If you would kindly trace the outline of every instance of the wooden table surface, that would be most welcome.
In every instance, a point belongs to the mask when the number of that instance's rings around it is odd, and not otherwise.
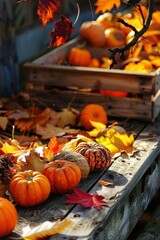
[[[71,221],[70,227],[66,228],[59,234],[54,235],[49,238],[51,240],[73,240],[77,239],[84,240],[88,239],[89,240],[126,240],[141,216],[160,187],[160,117],[158,117],[155,122],[144,122],[136,120],[132,120],[124,121],[124,127],[128,133],[134,133],[135,137],[135,143],[139,146],[143,146],[142,150],[136,152],[131,156],[123,155],[114,160],[109,168],[104,171],[90,174],[86,179],[81,181],[78,187],[90,193],[97,193],[104,196],[106,201],[108,202],[108,206],[98,210],[94,208],[86,209],[83,208],[79,205],[69,205],[65,204],[66,199],[67,199],[65,195],[55,196],[51,195],[49,199],[44,203],[38,206],[30,208],[24,208],[17,206],[17,208],[19,215],[19,221],[15,230],[15,233],[22,234],[22,229],[29,224],[31,227],[35,227],[46,221],[55,222],[63,219],[67,219]],[[107,187],[102,186],[97,181],[100,179],[113,183],[113,186]]]

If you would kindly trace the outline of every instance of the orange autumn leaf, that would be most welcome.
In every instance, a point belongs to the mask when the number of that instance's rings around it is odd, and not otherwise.
[[[41,19],[43,26],[44,26],[49,22],[53,20],[54,20],[56,12],[57,14],[58,12],[58,11],[61,6],[61,4],[59,0],[56,1],[52,0],[39,0],[38,5],[37,14],[38,14],[40,19]]]
[[[127,133],[125,132],[121,133],[113,128],[109,128],[109,130],[105,133],[106,134],[97,138],[96,139],[97,142],[103,145],[109,149],[112,155],[112,157],[116,156],[124,152],[129,155],[133,154],[134,150],[135,152],[135,148],[133,145],[134,141],[134,137],[133,134],[127,135]]]
[[[100,180],[97,182],[103,186],[113,186],[113,183],[105,181],[100,179]]]
[[[11,153],[13,153],[21,149],[20,148],[18,145],[13,145],[6,142],[5,142],[1,148],[0,149],[1,150],[6,154]]]
[[[28,107],[26,116],[21,118],[21,117],[15,120],[14,124],[19,130],[23,132],[35,129],[37,124],[41,125],[46,124],[51,116],[53,111],[49,108],[44,108],[46,109],[42,110],[38,108],[32,107],[34,108],[29,108]]]
[[[46,149],[45,147],[43,151],[44,157],[48,160],[50,160],[52,156],[56,153],[60,152],[62,150],[63,144],[59,144],[58,140],[56,136],[53,136],[50,140]]]
[[[97,0],[96,4],[95,2],[96,10],[95,12],[96,14],[100,12],[104,13],[104,12],[112,10],[113,7],[119,8],[121,4],[121,1],[119,0],[113,0],[111,1],[107,0],[109,1],[105,0]]]

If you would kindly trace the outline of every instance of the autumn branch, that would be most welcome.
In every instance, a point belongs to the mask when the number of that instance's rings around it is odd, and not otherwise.
[[[116,54],[120,54],[120,59],[123,60],[125,59],[125,52],[135,45],[139,39],[148,29],[149,28],[152,17],[152,15],[154,7],[154,0],[150,0],[148,10],[149,8],[148,14],[146,20],[144,20],[144,18],[143,14],[139,5],[136,6],[139,8],[139,9],[142,16],[143,22],[144,22],[143,27],[140,31],[136,31],[138,30],[133,26],[127,23],[123,20],[122,19],[118,19],[118,21],[125,25],[125,26],[130,28],[135,32],[134,37],[129,43],[124,46],[119,48],[109,49],[110,53],[111,51],[111,56],[112,62],[111,69],[116,63]]]

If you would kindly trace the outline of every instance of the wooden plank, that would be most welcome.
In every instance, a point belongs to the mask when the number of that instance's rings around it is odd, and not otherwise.
[[[153,74],[148,74],[140,75],[133,73],[129,73],[119,70],[107,70],[98,68],[94,68],[67,66],[49,65],[46,63],[45,65],[41,66],[34,64],[25,64],[26,72],[28,76],[28,81],[34,84],[42,85],[48,85],[56,87],[72,87],[86,89],[97,90],[101,89],[105,90],[126,91],[130,93],[145,94],[151,94],[153,89],[152,88],[152,80]]]
[[[154,136],[159,135],[160,128],[158,120],[155,125],[150,123],[139,136],[139,138],[143,144],[145,151],[141,151],[133,156],[129,157],[127,156],[118,158],[112,165],[103,175],[102,179],[107,181],[112,180],[115,184],[113,188],[107,188],[102,186],[97,182],[89,192],[92,193],[98,193],[106,197],[109,204],[108,208],[104,208],[98,212],[96,209],[83,209],[77,205],[67,217],[72,223],[72,228],[64,230],[61,235],[56,235],[50,238],[51,240],[58,239],[69,239],[73,238],[80,239],[99,239],[98,237],[99,233],[106,229],[105,234],[106,240],[117,239],[125,240],[139,218],[136,213],[143,211],[147,208],[149,202],[160,185],[160,178],[158,173],[160,168],[159,164],[160,144],[160,139]],[[148,187],[144,187],[143,181],[140,183],[142,178],[148,169],[154,167],[149,176],[148,184]],[[134,192],[131,192],[138,186],[137,188],[135,201],[131,205],[131,198],[127,198],[132,193],[134,197]],[[133,207],[136,202],[140,203],[142,201],[141,209],[133,208]],[[139,188],[138,184],[141,184],[143,187]],[[132,217],[134,217],[134,221],[132,221]],[[148,178],[145,177],[145,182]],[[149,137],[153,139],[148,140]],[[156,159],[158,156],[158,162]],[[110,226],[111,222],[113,226]],[[120,234],[121,230],[123,234]]]
[[[96,93],[88,93],[73,91],[52,91],[48,90],[36,91],[34,89],[30,91],[30,95],[32,102],[37,101],[37,102],[46,104],[48,106],[55,108],[64,108],[69,106],[74,108],[80,110],[86,105],[89,103],[98,103],[102,105],[106,110],[109,116],[117,117],[121,117],[128,116],[129,118],[142,119],[146,121],[151,120],[152,118],[152,103],[148,99],[132,98],[121,98],[111,97],[104,95]]]

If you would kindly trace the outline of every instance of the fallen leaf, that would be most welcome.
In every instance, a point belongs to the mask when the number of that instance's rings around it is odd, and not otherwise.
[[[100,179],[98,182],[100,184],[104,186],[113,186],[114,184],[110,182],[105,181]]]
[[[56,153],[60,152],[62,150],[63,144],[59,144],[58,140],[56,136],[52,136],[52,137],[49,142],[47,147],[45,148],[44,149],[43,154],[44,152],[44,157],[48,160],[50,160],[52,156]]]
[[[0,117],[0,129],[1,127],[3,131],[5,131],[8,123],[8,118],[6,117]]]
[[[59,221],[53,223],[48,221],[47,221],[40,224],[36,227],[31,228],[29,225],[28,225],[22,229],[23,233],[22,232],[22,237],[26,239],[37,239],[47,237],[52,235],[57,234],[61,232],[65,229],[71,226],[71,221],[70,221],[66,219],[62,221]]]
[[[117,131],[113,128],[109,128],[106,132],[104,136],[100,136],[99,138],[96,138],[96,141],[101,144],[108,148],[111,152],[113,158],[115,154],[119,153],[124,152],[127,154],[133,154],[135,148],[133,145],[134,141],[134,137],[133,134],[131,134],[128,136],[126,132],[122,132]]]
[[[108,203],[105,201],[103,201],[104,197],[100,195],[96,194],[90,194],[78,188],[75,188],[74,190],[74,194],[66,194],[67,198],[68,196],[68,201],[67,199],[66,204],[79,204],[83,207],[86,208],[90,208],[92,207],[97,209],[101,209],[103,205],[104,206],[108,206]]]
[[[56,117],[59,119],[57,126],[63,128],[66,126],[75,126],[77,121],[78,115],[79,117],[79,111],[76,110],[72,108],[63,108],[61,112],[57,113]]]

